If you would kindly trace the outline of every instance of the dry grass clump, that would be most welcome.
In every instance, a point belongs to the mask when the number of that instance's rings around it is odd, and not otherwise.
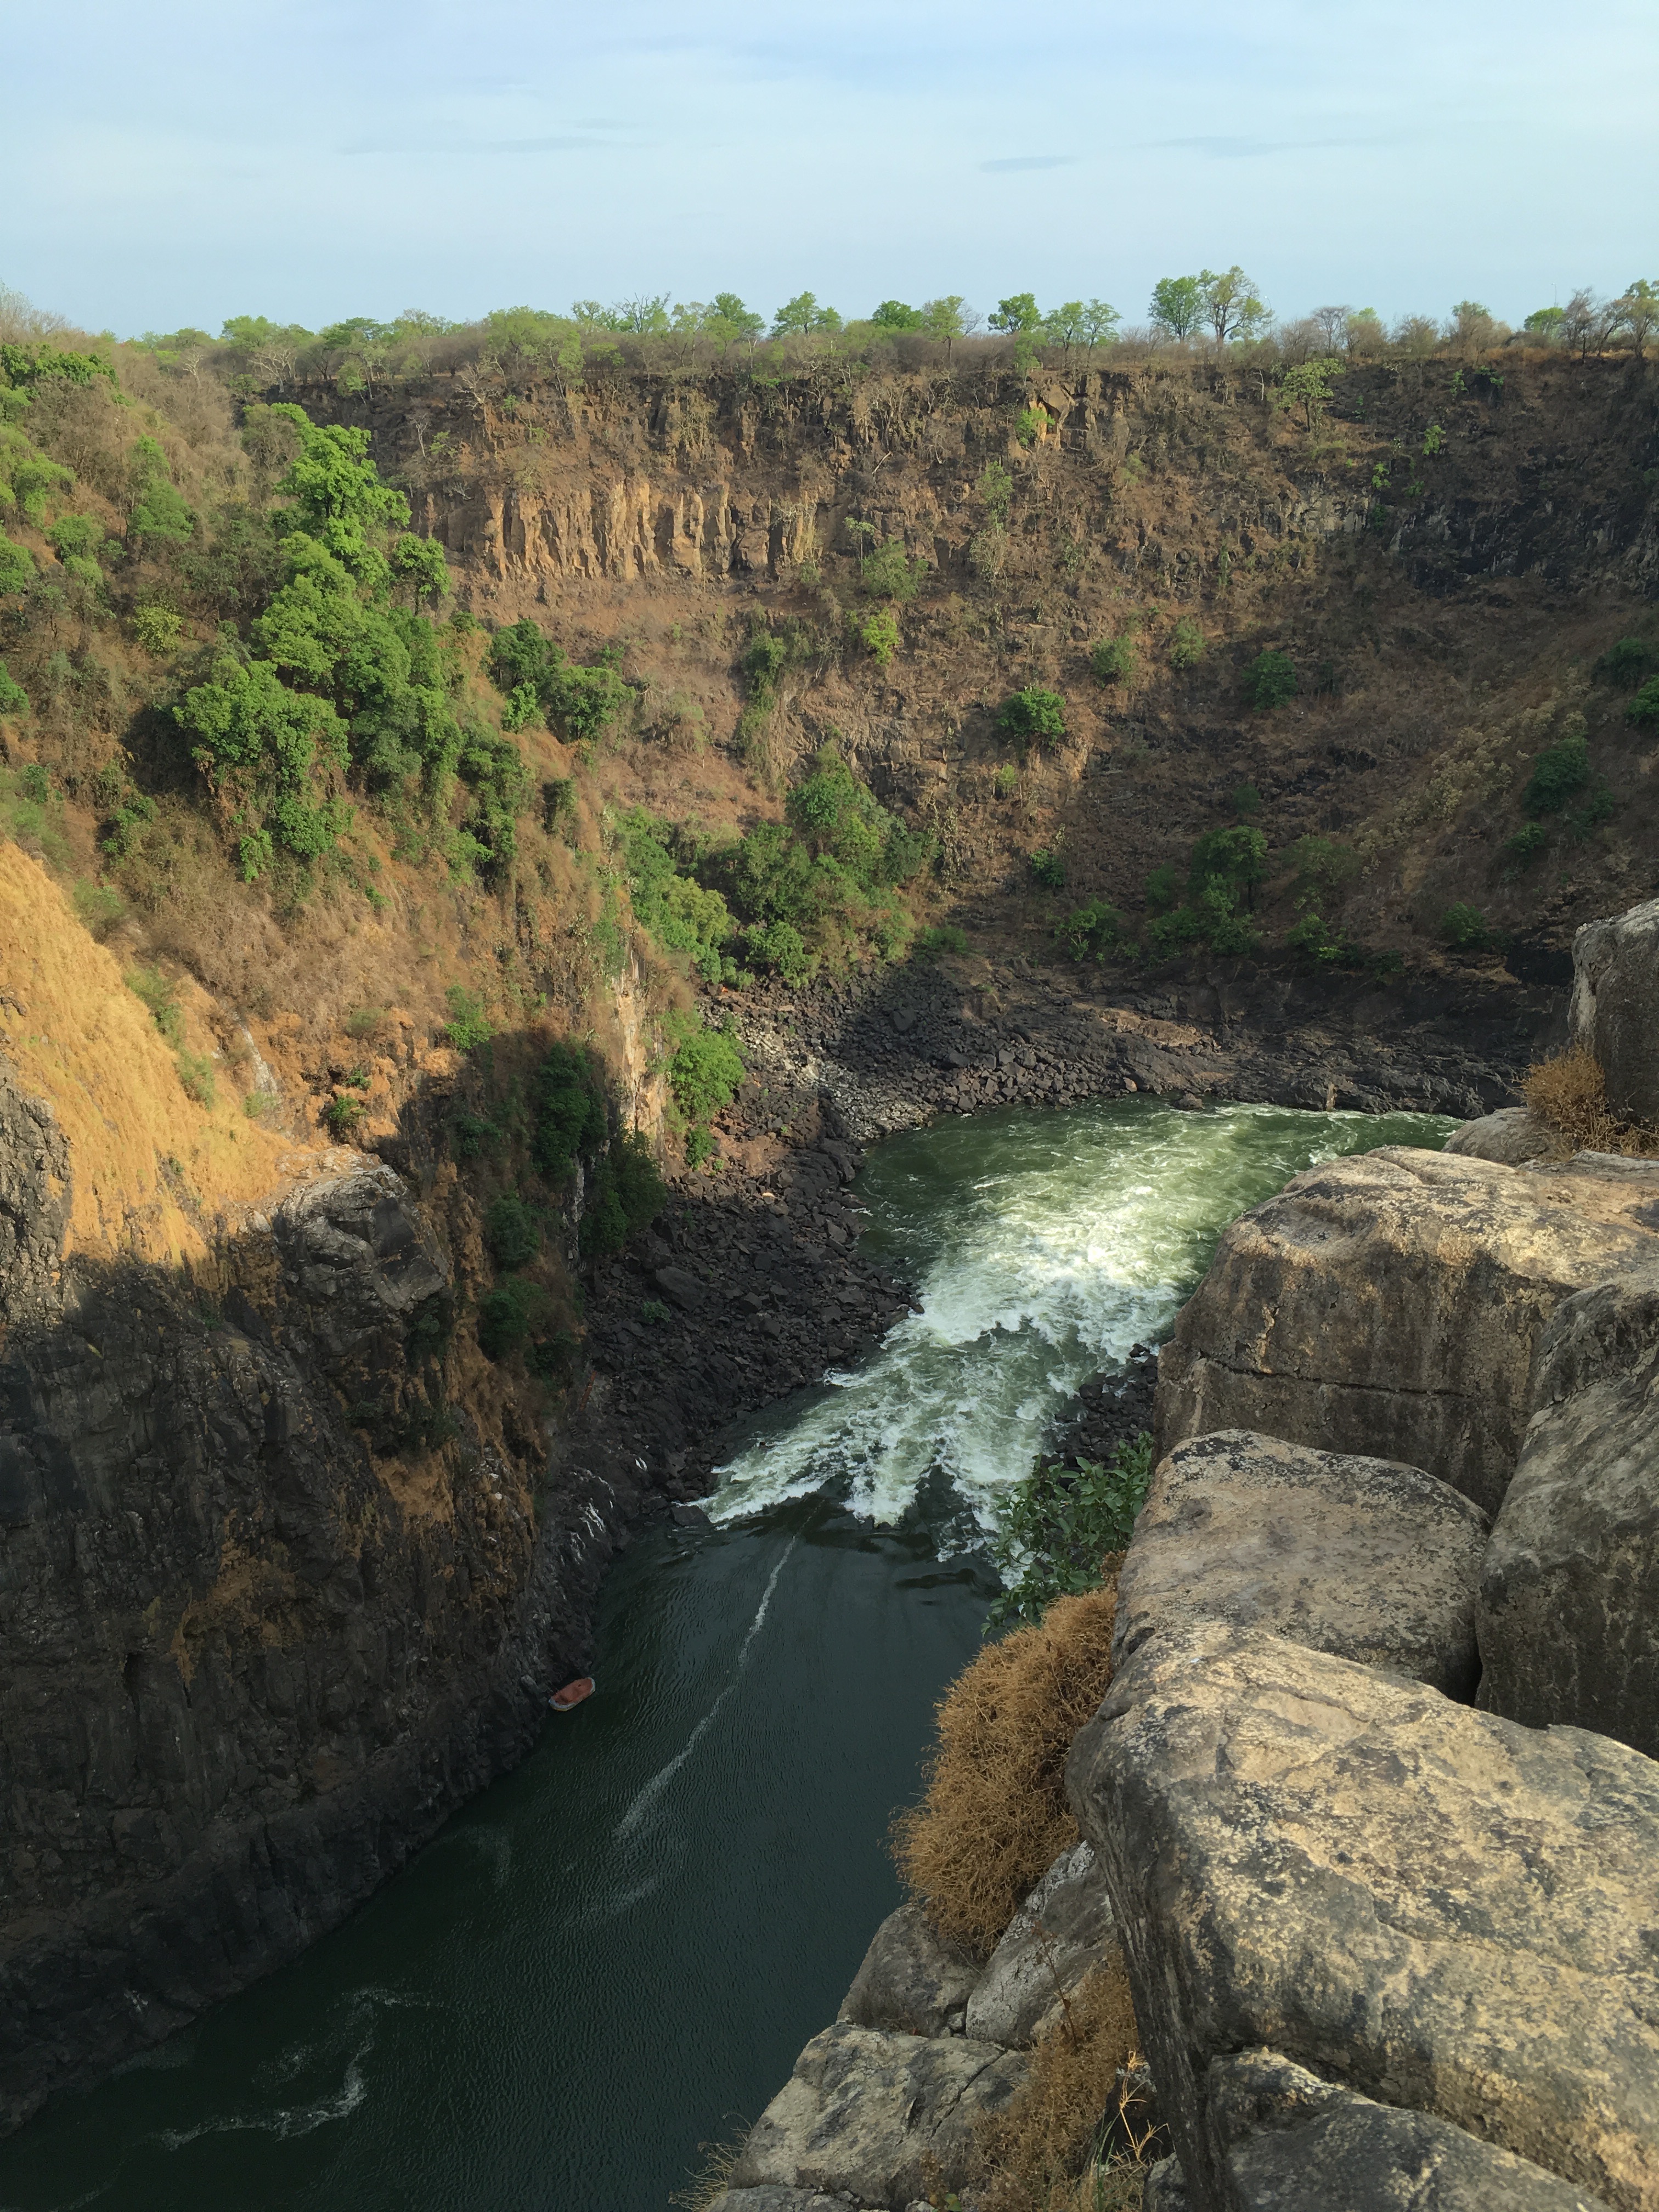
[[[699,2142],[698,2149],[703,2161],[684,2187],[669,2193],[668,2203],[684,2212],[707,2212],[724,2197],[730,2185],[730,2177],[753,2129],[746,2124],[729,2141]]]
[[[1110,1577],[1100,1589],[1053,1602],[1042,1622],[989,1645],[955,1681],[939,1707],[939,1744],[928,1765],[925,1798],[893,1823],[894,1853],[906,1885],[922,1898],[940,1931],[983,1956],[994,1948],[1020,1903],[1058,1855],[1078,1842],[1078,1831],[1064,1795],[1064,1767],[1073,1738],[1097,1706],[1111,1679],[1110,1650],[1116,1595],[1115,1562]]]
[[[1575,1046],[1531,1066],[1520,1085],[1528,1109],[1559,1133],[1569,1150],[1601,1152],[1634,1157],[1659,1157],[1659,1132],[1636,1123],[1620,1121],[1607,1106],[1603,1071],[1591,1053],[1583,1046]]]
[[[977,2212],[1130,2212],[1139,2206],[1148,2155],[1160,2155],[1152,2141],[1158,2131],[1144,2098],[1145,2073],[1127,1972],[1121,1953],[1091,1974],[1073,1998],[1065,2015],[1037,2043],[1028,2083],[1003,2112],[985,2116],[976,2124],[974,2203]]]

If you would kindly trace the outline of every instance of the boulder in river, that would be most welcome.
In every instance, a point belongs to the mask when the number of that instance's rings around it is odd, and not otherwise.
[[[1204,1282],[1180,1313],[1161,1359],[1156,1432],[1160,1456],[1187,1437],[1221,1429],[1249,1429],[1323,1449],[1394,1460],[1425,1469],[1493,1512],[1519,1457],[1527,1415],[1531,1358],[1546,1320],[1565,1297],[1659,1257],[1659,1236],[1639,1215],[1641,1192],[1581,1158],[1560,1170],[1528,1170],[1415,1149],[1389,1147],[1316,1166],[1227,1228]]]
[[[1559,1722],[1596,1730],[1659,1758],[1659,1268],[1580,1293],[1559,1308],[1542,1336],[1536,1365],[1535,1411],[1518,1468],[1494,1527],[1480,1589],[1478,1630],[1484,1668],[1478,1700],[1482,1707],[1536,1728]]]
[[[856,2205],[902,2208],[941,2187],[960,2191],[972,2159],[975,2118],[1005,2107],[1024,2081],[1029,2062],[1021,2055],[957,2037],[928,2038],[877,2033],[838,2021],[813,2038],[802,2052],[791,2077],[757,2123],[731,2173],[732,2193],[763,2185],[845,2197]]]
[[[1109,1898],[1093,1849],[1085,1841],[1058,1857],[1013,1917],[966,2004],[965,2033],[975,2041],[1026,2049],[1060,2019],[1066,2002],[1105,1956],[1117,1949]]]
[[[1161,1628],[1206,1618],[1270,1631],[1302,1644],[1428,1682],[1453,1697],[1473,1697],[1478,1669],[1474,1629],[1475,1594],[1486,1541],[1487,1517],[1472,1501],[1422,1469],[1388,1461],[1322,1451],[1247,1431],[1223,1431],[1182,1442],[1158,1466],[1119,1577],[1114,1661],[1120,1666]]]
[[[921,1903],[910,1899],[886,1918],[873,1938],[841,2008],[839,2019],[861,2027],[934,2037],[962,2028],[963,2011],[984,1968],[982,1960],[976,1960],[936,1929]]]
[[[1105,1868],[1149,2059],[1196,2212],[1232,2204],[1210,2125],[1212,2061],[1260,2045],[1382,2104],[1423,2112],[1506,2149],[1625,2212],[1659,2208],[1659,1765],[1608,1739],[1577,1729],[1528,1730],[1366,1668],[1269,1636],[1209,1622],[1152,1638],[1126,1666],[1073,1750],[1067,1779],[1074,1811]]]
[[[1576,933],[1573,950],[1575,979],[1569,1019],[1573,1042],[1589,1050],[1602,1069],[1607,1105],[1618,1115],[1659,1124],[1659,898],[1633,907],[1618,917],[1586,923]]]

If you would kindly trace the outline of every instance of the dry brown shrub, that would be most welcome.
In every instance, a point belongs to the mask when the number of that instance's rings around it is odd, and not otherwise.
[[[954,1682],[939,1707],[938,1747],[928,1763],[924,1800],[896,1817],[893,1831],[894,1853],[906,1885],[923,1898],[940,1931],[982,1954],[989,1953],[1024,1897],[1058,1855],[1078,1842],[1078,1828],[1064,1797],[1064,1767],[1073,1738],[1097,1706],[1110,1680],[1110,1648],[1115,1605],[1115,1561],[1101,1589],[1054,1601],[1040,1625],[1020,1630],[987,1648]]]
[[[1560,1134],[1566,1150],[1601,1152],[1639,1158],[1659,1155],[1659,1131],[1616,1118],[1607,1105],[1603,1072],[1591,1053],[1583,1046],[1576,1046],[1531,1066],[1520,1085],[1528,1109]]]
[[[1066,2014],[1045,2033],[1034,2049],[1031,2072],[1024,2087],[1003,2112],[982,2117],[975,2126],[975,2184],[971,2197],[977,2212],[1127,2212],[1140,2203],[1147,2154],[1156,2156],[1152,2121],[1133,2082],[1145,2080],[1139,2035],[1125,1964],[1120,1953],[1090,1976],[1072,2000]]]

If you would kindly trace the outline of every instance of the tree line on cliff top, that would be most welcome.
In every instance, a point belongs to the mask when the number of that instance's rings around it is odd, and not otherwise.
[[[1474,298],[1457,301],[1446,316],[1407,315],[1389,324],[1371,308],[1328,303],[1299,317],[1277,319],[1252,277],[1238,264],[1158,279],[1140,325],[1098,296],[1042,307],[1032,292],[1013,292],[981,313],[959,295],[941,295],[915,304],[887,298],[865,315],[848,317],[808,289],[782,301],[769,318],[730,291],[703,302],[641,293],[609,304],[580,299],[561,313],[519,305],[467,323],[411,308],[386,321],[356,315],[315,330],[250,314],[228,318],[216,336],[192,326],[138,339],[167,372],[189,379],[210,373],[246,398],[313,382],[362,393],[435,373],[556,375],[572,382],[609,366],[635,365],[683,372],[739,366],[752,374],[780,374],[826,357],[845,362],[957,361],[963,350],[1028,374],[1042,364],[1066,368],[1114,347],[1132,355],[1173,349],[1297,362],[1323,353],[1356,359],[1424,358],[1446,350],[1469,356],[1512,344],[1560,349],[1582,359],[1618,347],[1641,357],[1659,325],[1659,282],[1637,278],[1612,297],[1583,287],[1565,303],[1537,308],[1514,329]],[[0,295],[0,334],[8,319]]]

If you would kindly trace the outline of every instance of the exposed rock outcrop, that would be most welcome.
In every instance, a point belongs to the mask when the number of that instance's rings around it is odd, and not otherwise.
[[[1569,1019],[1573,1042],[1589,1050],[1602,1069],[1608,1106],[1616,1115],[1659,1124],[1659,899],[1652,899],[1614,918],[1588,922],[1577,932],[1573,947],[1575,977]]]
[[[1068,1777],[1073,1807],[1107,1873],[1149,2057],[1196,2212],[1218,2212],[1231,2202],[1212,2130],[1212,2062],[1259,2045],[1377,2102],[1420,2111],[1495,2144],[1627,2212],[1659,2207],[1659,1991],[1651,1931],[1659,1927],[1659,1764],[1580,1730],[1529,1731],[1362,1667],[1267,1636],[1209,1624],[1152,1638],[1127,1665],[1073,1749]]]
[[[903,2207],[943,2189],[961,2190],[972,2157],[974,2119],[1004,2108],[1024,2080],[1028,2063],[1020,2055],[957,2037],[927,2038],[877,2033],[838,2021],[807,2044],[789,2081],[757,2121],[732,2172],[732,2192],[763,2185],[825,2193],[865,2207]]]
[[[1518,1468],[1495,1523],[1480,1583],[1478,1630],[1482,1659],[1481,1706],[1537,1728],[1559,1722],[1596,1730],[1659,1758],[1659,1267],[1577,1294],[1557,1310],[1540,1341],[1533,1416]]]
[[[1160,1364],[1157,1437],[1161,1455],[1185,1438],[1219,1429],[1248,1428],[1315,1447],[1400,1461],[1434,1474],[1491,1512],[1501,1503],[1525,1434],[1532,1358],[1543,1324],[1565,1297],[1659,1258],[1659,1237],[1644,1219],[1637,1186],[1599,1173],[1595,1158],[1581,1156],[1561,1170],[1510,1168],[1482,1160],[1388,1147],[1312,1169],[1228,1228],[1204,1282],[1180,1314]]]
[[[1556,1133],[1527,1107],[1503,1109],[1465,1124],[1448,1139],[1443,1151],[1453,1155],[1484,1159],[1508,1165],[1521,1165],[1548,1157],[1557,1147]]]
[[[842,2003],[838,2018],[854,2026],[923,2037],[963,2031],[965,2008],[985,1966],[939,1933],[919,1902],[909,1901],[897,1908],[878,1929]]]
[[[1116,1946],[1109,1896],[1092,1849],[1085,1841],[1057,1859],[1015,1915],[967,2002],[964,2028],[971,2039],[1012,2048],[1027,2048],[1062,2021],[1067,2001]]]
[[[1269,2050],[1254,2050],[1212,2062],[1206,2086],[1208,2130],[1229,2212],[1605,2212],[1601,2200],[1516,2156],[1431,2115],[1379,2102],[1323,2080]]]
[[[1119,1577],[1114,1658],[1119,1666],[1161,1628],[1214,1619],[1240,1629],[1261,1628],[1312,1648],[1425,1681],[1456,1698],[1473,1696],[1478,1668],[1474,1610],[1489,1522],[1480,1509],[1439,1479],[1400,1463],[1320,1451],[1249,1432],[1222,1430],[1180,1443],[1158,1467]]]

